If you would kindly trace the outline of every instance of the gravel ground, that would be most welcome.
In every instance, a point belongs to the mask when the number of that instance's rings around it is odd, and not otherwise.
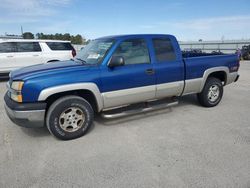
[[[197,102],[195,96],[187,96],[182,98],[179,105],[168,109],[115,120],[105,120],[97,116],[93,127],[86,136],[72,141],[60,141],[50,135],[46,128],[32,129],[21,128],[13,124],[7,117],[4,110],[3,97],[5,90],[5,82],[0,82],[0,187],[80,187],[100,187],[104,188],[117,187],[127,188],[132,187],[210,187],[250,187],[250,76],[250,62],[241,62],[240,78],[238,82],[225,87],[223,100],[216,108],[202,108]]]

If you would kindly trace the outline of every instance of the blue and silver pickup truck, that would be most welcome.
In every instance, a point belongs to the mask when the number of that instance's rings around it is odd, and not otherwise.
[[[201,105],[207,107],[212,107],[217,105],[222,98],[224,86],[237,81],[239,77],[237,72],[239,68],[239,60],[237,55],[211,55],[191,57],[183,57],[181,50],[175,37],[171,35],[123,35],[121,36],[112,36],[100,38],[92,41],[71,60],[38,65],[27,67],[14,71],[10,75],[10,79],[7,84],[8,90],[5,96],[5,109],[10,119],[15,123],[21,126],[28,127],[38,127],[47,126],[50,133],[60,139],[66,140],[77,138],[84,135],[92,124],[95,113],[101,113],[104,118],[114,118],[157,109],[167,107],[178,103],[178,97],[190,94],[196,94]]]

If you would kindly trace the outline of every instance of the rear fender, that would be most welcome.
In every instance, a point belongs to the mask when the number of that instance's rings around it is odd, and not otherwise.
[[[201,92],[207,80],[207,79],[212,73],[221,71],[226,73],[226,81],[225,85],[229,84],[230,77],[229,68],[224,66],[219,66],[221,67],[216,67],[207,69],[204,73],[203,76],[201,85],[199,93],[200,92]]]

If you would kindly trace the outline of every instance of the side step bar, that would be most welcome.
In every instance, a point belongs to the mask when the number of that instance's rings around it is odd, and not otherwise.
[[[142,113],[158,110],[166,108],[173,106],[178,105],[178,101],[173,101],[169,103],[164,103],[148,106],[150,105],[146,105],[146,107],[142,108],[141,107],[136,109],[132,109],[121,111],[122,112],[111,113],[103,112],[101,115],[103,118],[110,119],[118,118],[128,116],[137,114]],[[109,111],[111,112],[113,110]],[[121,108],[120,110],[122,110]]]

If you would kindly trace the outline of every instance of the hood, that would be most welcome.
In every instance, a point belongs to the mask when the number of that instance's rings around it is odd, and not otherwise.
[[[53,73],[63,72],[79,67],[86,67],[86,66],[80,63],[78,63],[72,60],[67,60],[69,61],[65,61],[51,62],[51,63],[35,65],[22,68],[16,70],[11,72],[10,77],[13,80],[23,80],[24,78],[31,77],[38,75],[40,75],[44,73],[48,74]]]

